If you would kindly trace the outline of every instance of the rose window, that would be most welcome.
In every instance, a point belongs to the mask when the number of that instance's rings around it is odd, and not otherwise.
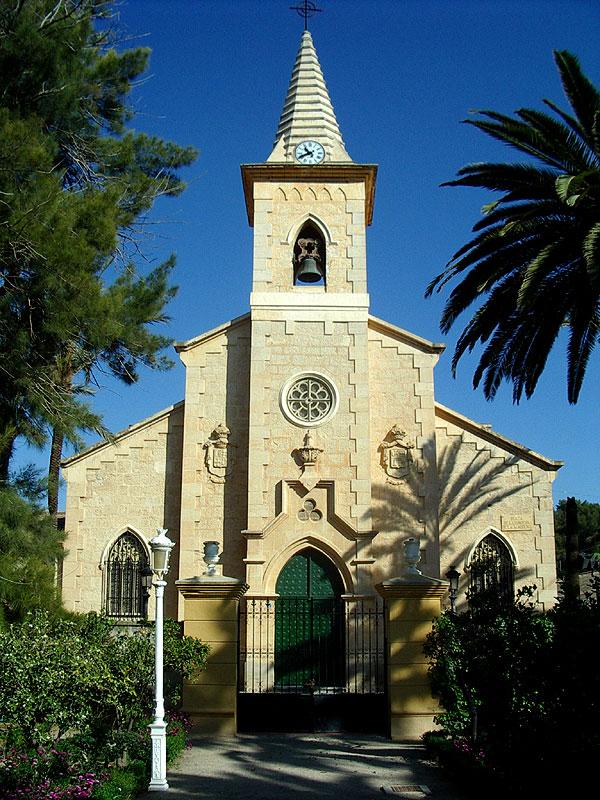
[[[331,380],[320,373],[304,372],[291,376],[282,387],[279,398],[281,411],[290,422],[303,427],[310,428],[320,425],[328,421],[337,411],[339,399],[336,388]]]
[[[300,378],[294,382],[288,390],[286,400],[289,413],[302,423],[313,423],[323,420],[331,411],[334,401],[332,389],[322,380],[313,376]]]

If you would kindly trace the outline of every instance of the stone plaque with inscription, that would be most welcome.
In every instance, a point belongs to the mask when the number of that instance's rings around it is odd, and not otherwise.
[[[502,516],[502,531],[520,531],[531,530],[533,526],[533,520],[530,514],[525,513],[523,514],[515,514],[504,516]]]

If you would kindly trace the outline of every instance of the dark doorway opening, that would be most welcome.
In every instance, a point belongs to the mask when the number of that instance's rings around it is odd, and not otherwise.
[[[387,733],[387,716],[385,690],[385,651],[383,606],[379,597],[357,598],[344,595],[344,585],[336,567],[324,554],[313,548],[306,548],[289,560],[282,570],[276,585],[277,597],[273,599],[248,599],[241,604],[238,710],[238,727],[240,731],[308,732],[317,731],[342,731],[372,733]]]

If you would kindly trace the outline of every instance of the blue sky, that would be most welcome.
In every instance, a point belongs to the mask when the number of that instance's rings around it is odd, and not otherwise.
[[[472,109],[486,108],[509,113],[523,106],[541,107],[542,97],[566,105],[552,57],[552,49],[568,49],[577,54],[587,75],[600,86],[600,4],[595,0],[325,0],[310,27],[348,152],[356,162],[379,164],[374,220],[367,234],[369,287],[372,313],[428,339],[444,342],[448,348],[436,368],[436,400],[550,457],[566,461],[555,482],[554,501],[570,494],[600,503],[600,444],[597,403],[600,380],[600,351],[593,355],[579,403],[572,408],[566,401],[564,341],[557,345],[533,399],[514,406],[508,384],[491,404],[470,385],[476,358],[462,360],[455,380],[450,373],[451,354],[460,326],[443,338],[438,325],[444,297],[424,300],[425,286],[467,238],[483,204],[493,198],[477,190],[438,187],[467,162],[515,158],[508,149],[461,122]],[[165,332],[175,340],[186,340],[248,310],[252,262],[252,232],[246,220],[239,164],[263,162],[269,155],[302,30],[302,21],[289,7],[294,0],[125,0],[117,6],[123,46],[142,44],[153,49],[149,74],[133,93],[134,127],[199,149],[199,159],[184,175],[190,186],[180,198],[159,201],[143,232],[141,270],[176,252],[175,281],[181,289],[169,309],[171,321]],[[139,384],[128,389],[103,376],[94,404],[114,432],[183,398],[185,372],[180,364],[167,374],[143,373]],[[20,450],[17,459],[45,464],[45,455]]]

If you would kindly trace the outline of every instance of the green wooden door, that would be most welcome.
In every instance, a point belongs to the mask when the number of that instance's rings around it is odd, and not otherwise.
[[[327,557],[312,548],[308,548],[290,559],[281,571],[276,587],[279,597],[276,602],[275,615],[275,683],[278,688],[293,691],[305,689],[335,688],[342,685],[344,676],[344,621],[343,604],[340,598],[343,586],[339,573]]]

